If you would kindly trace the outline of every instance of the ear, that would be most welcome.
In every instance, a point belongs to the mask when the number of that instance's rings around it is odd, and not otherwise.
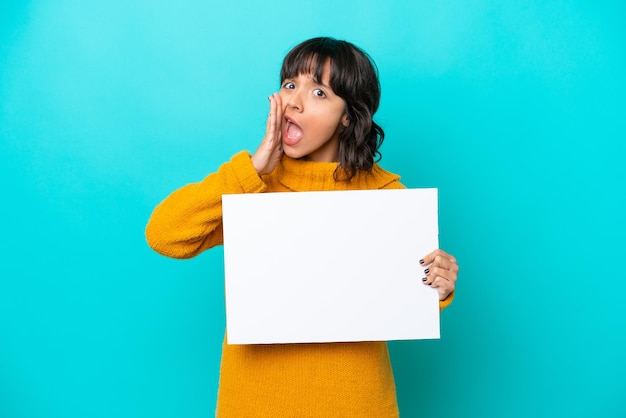
[[[341,123],[344,127],[348,127],[350,125],[350,121],[348,116],[347,113],[344,113],[341,119]]]

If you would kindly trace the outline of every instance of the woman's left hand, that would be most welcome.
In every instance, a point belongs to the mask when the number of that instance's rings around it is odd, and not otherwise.
[[[439,296],[439,300],[444,300],[454,291],[459,269],[456,258],[440,249],[438,249],[425,256],[419,262],[425,269],[425,277],[422,278],[423,283],[437,289]]]

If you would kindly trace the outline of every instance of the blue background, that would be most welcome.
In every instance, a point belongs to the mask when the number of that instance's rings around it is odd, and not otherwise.
[[[442,314],[442,340],[390,343],[402,416],[406,417],[626,416],[626,317],[621,300],[625,291],[624,250],[626,95],[625,5],[617,1],[382,1],[200,2],[34,0],[5,2],[0,7],[0,417],[204,417],[213,415],[224,326],[222,249],[215,249],[189,261],[170,260],[153,253],[144,242],[144,227],[154,206],[175,188],[201,179],[240,149],[254,150],[263,135],[268,95],[279,87],[278,73],[283,54],[302,40],[323,34],[349,40],[366,49],[378,63],[384,93],[377,120],[387,132],[381,165],[401,175],[406,186],[440,188],[440,245],[459,258],[461,269],[456,302]]]

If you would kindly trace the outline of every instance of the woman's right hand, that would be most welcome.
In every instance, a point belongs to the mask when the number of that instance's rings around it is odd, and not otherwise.
[[[263,175],[272,172],[279,162],[283,154],[282,143],[282,102],[280,96],[276,93],[269,96],[270,106],[270,111],[267,119],[265,136],[255,153],[251,157],[252,163],[259,175]]]

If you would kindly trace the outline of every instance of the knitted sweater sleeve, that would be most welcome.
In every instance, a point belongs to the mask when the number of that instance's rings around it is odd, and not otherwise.
[[[222,194],[253,193],[264,192],[267,186],[258,175],[251,162],[249,153],[244,151],[237,154],[228,162],[224,163],[216,172],[209,175],[201,182],[189,184],[175,191],[156,207],[150,218],[145,231],[147,243],[157,252],[168,257],[183,259],[193,257],[205,250],[223,243],[222,214]]]

